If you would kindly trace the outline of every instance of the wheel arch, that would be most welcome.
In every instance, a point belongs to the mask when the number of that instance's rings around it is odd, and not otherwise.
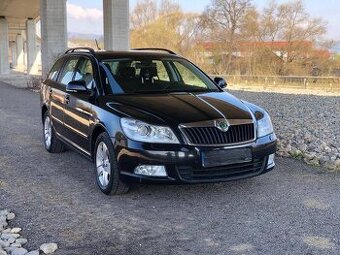
[[[90,146],[91,144],[90,150],[91,148],[91,154],[93,158],[95,147],[94,149],[95,145],[97,139],[100,134],[105,132],[108,133],[108,132],[105,126],[101,123],[98,124],[94,127],[92,132],[90,142],[91,142]]]
[[[48,107],[44,104],[41,109],[41,115],[42,123],[44,120],[44,116],[47,111],[48,111]]]

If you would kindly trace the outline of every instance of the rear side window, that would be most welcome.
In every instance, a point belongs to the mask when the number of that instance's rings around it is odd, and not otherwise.
[[[78,61],[78,59],[69,59],[66,63],[64,67],[60,76],[60,83],[66,85],[73,80],[73,78]]]
[[[90,90],[94,88],[95,87],[95,83],[94,76],[93,68],[91,60],[86,58],[87,59],[81,59],[81,61],[77,68],[75,75],[74,80],[84,80],[86,84],[86,87]]]
[[[63,63],[63,59],[59,59],[53,66],[50,71],[49,76],[48,74],[48,79],[55,81],[57,81],[57,79],[58,75]]]

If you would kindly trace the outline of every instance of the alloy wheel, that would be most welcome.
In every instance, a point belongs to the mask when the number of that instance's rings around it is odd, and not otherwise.
[[[44,134],[45,144],[47,148],[50,148],[52,140],[52,128],[51,121],[49,116],[48,115],[45,119],[44,124]]]
[[[106,188],[109,184],[111,176],[111,164],[109,154],[109,150],[106,144],[102,141],[98,145],[96,152],[96,163],[97,175],[100,185],[104,188]]]

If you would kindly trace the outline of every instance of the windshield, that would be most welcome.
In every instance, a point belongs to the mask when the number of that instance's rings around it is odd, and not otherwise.
[[[180,59],[111,59],[109,60],[102,60],[105,69],[107,69],[108,77],[107,87],[109,86],[112,94],[123,94],[140,93],[144,94],[153,93],[190,92],[205,92],[220,91],[216,85],[198,69],[188,61]]]

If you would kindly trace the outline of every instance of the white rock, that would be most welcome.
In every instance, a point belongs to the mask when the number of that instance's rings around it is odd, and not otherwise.
[[[24,255],[38,255],[41,253],[37,250],[33,250],[35,251],[31,251],[28,253]]]
[[[9,246],[11,247],[7,247],[3,250],[7,251],[8,254],[11,254],[15,249],[19,249],[15,247],[13,247]]]
[[[22,246],[20,243],[13,243],[9,246],[19,248]]]
[[[5,250],[0,250],[0,255],[7,255],[7,252],[3,251]]]
[[[0,216],[0,224],[8,223],[7,222],[7,216]]]
[[[7,215],[7,220],[13,220],[15,218],[15,214],[14,213],[10,213],[8,214]]]
[[[9,247],[10,243],[8,241],[4,241],[0,239],[0,247],[5,248],[5,247]]]
[[[338,167],[340,167],[340,159],[338,159],[335,161],[335,165]]]
[[[12,230],[11,228],[11,233],[17,233],[21,232],[22,229],[20,228],[13,228]]]
[[[18,238],[16,241],[16,243],[18,243],[22,245],[27,243],[28,240],[25,238]]]
[[[12,237],[7,240],[10,244],[11,244],[15,242],[17,240],[13,237]]]
[[[26,254],[27,255],[38,255],[41,253],[37,250],[33,250],[35,251],[31,251]]]
[[[44,243],[46,244],[42,244],[40,247],[40,250],[44,252],[46,254],[50,254],[54,252],[58,249],[58,247],[56,243]]]
[[[303,155],[306,160],[311,160],[316,156],[314,154],[310,153],[306,153]]]
[[[6,208],[5,210],[0,210],[0,216],[5,216],[6,217],[9,212]]]
[[[13,250],[18,249],[15,247],[5,247],[4,250],[8,252],[6,253],[10,253],[8,254],[12,253]]]
[[[11,233],[4,233],[1,235],[1,239],[6,240],[11,239],[9,238],[13,238],[15,239],[21,236],[19,234]]]
[[[28,253],[28,251],[26,249],[22,248],[17,248],[13,250],[11,254],[12,255],[24,255]]]

